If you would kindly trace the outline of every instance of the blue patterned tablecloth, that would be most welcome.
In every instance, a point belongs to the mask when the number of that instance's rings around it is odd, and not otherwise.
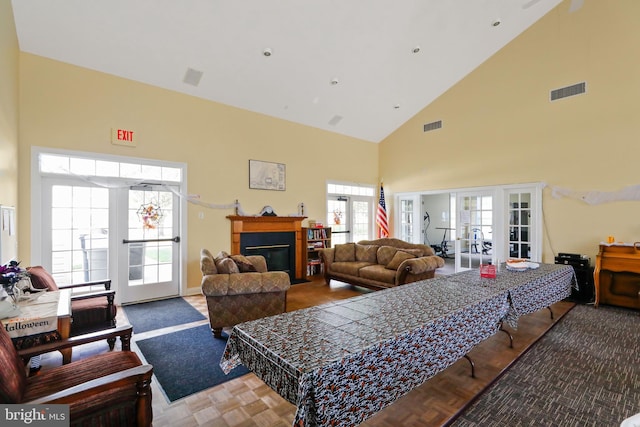
[[[539,269],[513,273],[503,268],[495,279],[481,278],[476,270],[409,284],[344,300],[244,323],[234,327],[220,365],[227,372],[239,364],[245,365],[283,397],[297,406],[294,426],[355,426],[458,360],[479,343],[495,333],[504,320],[516,326],[518,316],[536,311],[569,296],[574,274],[571,266],[542,264]]]

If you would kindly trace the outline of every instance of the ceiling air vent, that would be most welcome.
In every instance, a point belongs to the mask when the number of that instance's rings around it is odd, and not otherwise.
[[[433,122],[425,124],[424,124],[423,128],[424,132],[426,132],[442,128],[442,120],[440,120]]]
[[[339,115],[335,115],[329,120],[328,124],[332,126],[336,126],[343,118],[343,117]]]
[[[196,70],[188,67],[183,80],[184,83],[189,84],[193,86],[198,86],[203,73],[202,71]]]
[[[581,94],[586,92],[586,82],[582,82],[577,84],[553,90],[550,93],[550,100],[553,101],[564,98]]]

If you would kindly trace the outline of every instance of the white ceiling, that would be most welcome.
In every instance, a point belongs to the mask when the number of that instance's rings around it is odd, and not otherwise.
[[[12,0],[19,44],[22,51],[302,124],[374,142],[382,140],[563,0],[175,0]],[[198,87],[183,82],[188,68],[203,72]],[[273,52],[269,58],[263,54],[266,48]]]

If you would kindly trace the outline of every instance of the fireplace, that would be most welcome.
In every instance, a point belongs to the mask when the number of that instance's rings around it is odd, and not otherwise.
[[[267,267],[269,271],[284,271],[288,273],[293,282],[295,279],[295,232],[258,232],[256,233],[242,233],[240,236],[240,253],[244,255],[261,255],[265,257]]]
[[[242,216],[234,215],[226,217],[231,221],[231,254],[237,254],[250,255],[257,254],[265,256],[269,270],[287,271],[292,281],[305,278],[306,267],[303,260],[304,252],[302,246],[302,221],[307,217],[253,216]]]

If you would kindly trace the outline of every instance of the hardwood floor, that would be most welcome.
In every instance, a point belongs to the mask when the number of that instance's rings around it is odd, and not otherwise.
[[[552,305],[553,319],[547,309],[522,317],[517,330],[509,329],[514,341],[510,349],[508,335],[500,332],[474,348],[469,355],[475,363],[475,378],[470,377],[470,364],[466,359],[462,359],[364,422],[361,426],[376,427],[442,426],[447,425],[509,366],[571,308],[575,304],[563,301]],[[291,426],[296,408],[279,396],[252,373],[169,404],[154,380],[153,385],[154,427],[206,426],[227,427],[270,427]],[[337,282],[328,287],[321,278],[311,282],[292,286],[287,298],[287,311],[310,307],[335,300],[348,298],[372,291]],[[107,343],[96,343],[74,350],[73,361],[91,354],[108,351]],[[184,297],[207,317],[206,302],[202,295]],[[53,353],[43,358],[43,369],[60,363],[61,358]],[[126,322],[124,311],[120,309],[118,313],[118,322]],[[131,347],[137,351],[135,334]],[[161,333],[171,332],[177,328],[168,328]]]

